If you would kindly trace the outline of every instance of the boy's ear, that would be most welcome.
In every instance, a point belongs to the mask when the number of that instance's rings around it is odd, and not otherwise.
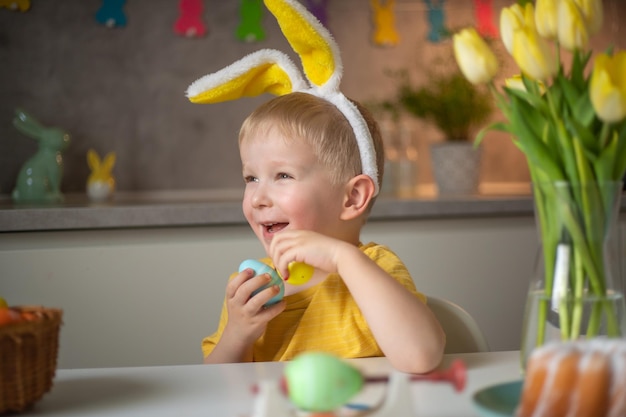
[[[363,173],[352,178],[346,185],[346,192],[343,211],[341,217],[342,220],[348,220],[353,219],[365,213],[367,210],[371,201],[374,197],[376,187],[372,179]]]

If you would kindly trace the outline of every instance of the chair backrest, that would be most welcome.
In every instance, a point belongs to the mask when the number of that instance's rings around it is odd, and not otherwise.
[[[437,318],[446,334],[446,345],[444,353],[458,353],[487,352],[490,350],[486,339],[476,320],[464,309],[451,301],[431,296],[428,296],[428,305]]]

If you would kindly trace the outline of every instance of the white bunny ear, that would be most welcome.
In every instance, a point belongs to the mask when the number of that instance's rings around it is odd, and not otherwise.
[[[204,76],[190,85],[187,90],[187,96],[192,103],[214,103],[259,95],[266,92],[281,96],[296,91],[302,91],[322,98],[334,104],[346,118],[353,129],[359,149],[363,173],[369,176],[375,184],[375,195],[379,193],[378,172],[374,145],[367,123],[355,105],[338,90],[343,70],[339,49],[329,32],[309,11],[296,0],[264,0],[267,7],[277,19],[283,33],[294,50],[300,57],[306,75],[313,88],[311,88],[286,54],[275,50],[265,49],[249,55],[225,68],[215,73]]]
[[[356,138],[360,153],[363,173],[369,176],[375,184],[375,195],[379,193],[378,173],[375,148],[367,123],[355,105],[351,102],[340,92],[339,87],[343,70],[339,48],[329,32],[304,6],[295,0],[264,0],[267,7],[276,18],[283,33],[294,50],[300,56],[304,70],[308,80],[318,88],[307,92],[323,98],[333,103],[344,115],[352,127]]]
[[[266,6],[276,18],[283,33],[294,50],[300,56],[305,74],[311,83],[326,90],[338,90],[343,70],[339,49],[331,34],[302,4],[294,0],[265,0]]]
[[[215,73],[204,76],[191,84],[187,90],[187,97],[194,103],[214,103],[233,100],[243,97],[251,97],[260,95],[266,92],[277,95],[282,95],[308,88],[306,83],[298,70],[287,55],[277,50],[263,49],[247,56]]]

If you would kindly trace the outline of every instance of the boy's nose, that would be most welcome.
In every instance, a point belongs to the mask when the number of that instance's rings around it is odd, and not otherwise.
[[[271,206],[271,200],[267,189],[263,184],[259,183],[256,188],[253,195],[251,200],[252,206],[256,208],[260,207]]]

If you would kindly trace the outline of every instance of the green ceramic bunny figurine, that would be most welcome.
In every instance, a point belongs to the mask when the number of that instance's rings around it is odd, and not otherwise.
[[[11,196],[15,202],[50,203],[63,201],[63,196],[60,190],[63,164],[62,159],[62,151],[67,148],[71,138],[68,133],[56,127],[45,127],[30,115],[21,109],[17,109],[13,124],[21,132],[39,142],[39,149],[33,156],[24,163],[18,175],[15,188]]]

